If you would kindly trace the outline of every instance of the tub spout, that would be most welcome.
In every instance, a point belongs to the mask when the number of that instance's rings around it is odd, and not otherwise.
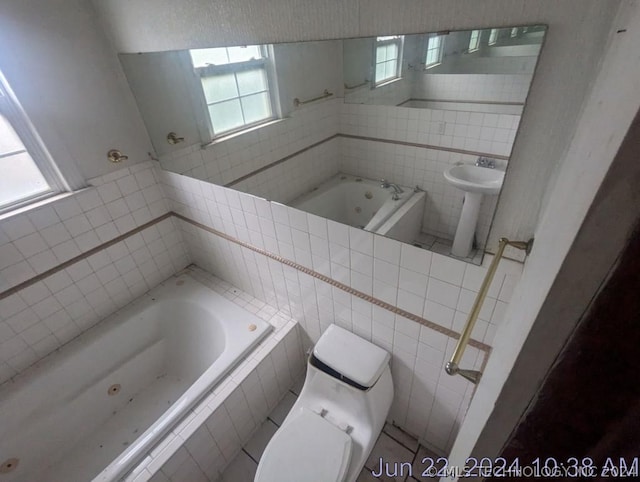
[[[405,193],[404,192],[404,190],[396,184],[395,183],[391,183],[387,181],[383,178],[381,181],[381,187],[386,188],[392,187],[394,190],[395,194],[394,199],[397,199],[397,194]]]

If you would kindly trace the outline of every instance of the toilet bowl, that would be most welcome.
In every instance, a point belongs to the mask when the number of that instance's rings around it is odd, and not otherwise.
[[[259,463],[254,482],[352,482],[356,480],[382,429],[393,399],[393,386],[389,364],[390,357],[389,353],[354,334],[335,325],[331,325],[321,336],[308,359],[306,379],[299,396],[286,418],[265,449]]]

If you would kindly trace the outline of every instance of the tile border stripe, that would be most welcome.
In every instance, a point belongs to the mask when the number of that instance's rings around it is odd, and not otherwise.
[[[315,278],[327,283],[332,286],[393,313],[404,317],[451,338],[456,339],[460,338],[460,333],[430,321],[362,292],[322,274],[283,257],[257,247],[205,225],[173,211],[170,211],[129,231],[95,247],[0,293],[0,300],[8,297],[67,268],[72,265],[116,244],[150,227],[171,217],[175,217],[190,224],[229,241],[275,260]],[[469,345],[483,351],[488,355],[491,350],[491,346],[471,338]],[[487,363],[485,358],[483,365]]]
[[[525,106],[524,102],[509,101],[479,100],[467,100],[445,99],[421,98],[410,98],[397,106],[403,106],[401,105],[411,101],[430,102],[455,103],[477,104],[484,105],[482,104],[493,105],[521,106]],[[514,115],[512,114],[506,114],[509,115]]]
[[[160,216],[131,230],[95,247],[43,272],[12,287],[0,293],[0,300],[8,297],[36,283],[65,269],[74,264],[116,244],[172,216],[173,212],[168,212]]]
[[[505,160],[509,161],[509,156],[499,155],[485,152],[475,151],[425,144],[397,140],[369,137],[349,134],[337,133],[275,161],[248,173],[234,180],[227,183],[222,186],[229,188],[234,186],[239,183],[293,158],[311,149],[336,138],[345,138],[392,144],[425,149],[436,150],[480,157],[488,157],[494,159]]]
[[[439,146],[397,140],[376,138],[349,134],[338,134],[339,137],[361,140],[386,143],[426,149],[437,150],[467,155],[487,157],[494,159],[505,160],[509,161],[509,156],[498,155],[490,153]]]
[[[176,212],[172,212],[173,216],[187,223],[234,243],[275,260],[315,278],[325,282],[352,295],[378,306],[391,312],[412,320],[424,326],[454,339],[459,339],[460,333],[432,322],[426,319],[408,312],[400,308],[361,292],[331,278],[290,260],[240,240],[194,220]],[[469,345],[474,347],[488,354],[491,350],[490,346],[482,342],[470,338]]]
[[[339,136],[341,134],[335,134],[322,140],[312,144],[304,148],[282,158],[240,177],[224,185],[224,187],[231,187],[247,179],[278,165],[311,149],[329,141]]]

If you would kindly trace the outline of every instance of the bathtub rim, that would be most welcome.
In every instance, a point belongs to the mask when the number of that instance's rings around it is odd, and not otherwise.
[[[220,373],[214,383],[204,381],[212,367],[218,362],[230,356],[229,352],[223,352],[185,391],[165,412],[134,441],[93,478],[91,482],[114,482],[119,480],[136,467],[152,449],[162,442],[163,438],[176,426],[189,415],[190,410],[221,384],[235,368],[245,360],[248,354],[256,350],[260,344],[274,329],[273,325],[261,319],[222,295],[192,275],[188,270],[176,274],[153,289],[148,294],[163,290],[168,290],[168,283],[181,277],[185,277],[196,283],[199,289],[203,288],[213,293],[213,298],[219,298],[230,304],[235,309],[244,310],[245,319],[249,318],[257,325],[260,332],[257,338],[236,356]]]

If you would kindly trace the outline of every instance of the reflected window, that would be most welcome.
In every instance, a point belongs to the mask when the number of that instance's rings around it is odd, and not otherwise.
[[[200,77],[205,100],[207,105],[213,138],[239,131],[275,119],[270,89],[267,46],[239,46],[190,50],[193,66]]]
[[[480,30],[473,30],[471,33],[468,51],[471,52],[475,51],[479,49],[480,41]]]
[[[497,41],[499,29],[491,29],[488,41],[488,45],[495,45]]]
[[[0,72],[0,173],[0,212],[5,212],[42,199],[55,194],[63,190],[61,178],[57,175],[57,170],[39,140],[29,121],[10,91],[5,79]]]
[[[375,73],[375,84],[378,85],[401,77],[401,62],[404,36],[382,36],[376,38]]]
[[[519,32],[519,28],[517,27],[515,27],[511,29],[510,36],[513,38],[517,37]]]
[[[443,36],[439,35],[429,37],[427,44],[427,48],[425,60],[425,68],[429,68],[439,64],[442,60],[442,56],[444,40]]]

